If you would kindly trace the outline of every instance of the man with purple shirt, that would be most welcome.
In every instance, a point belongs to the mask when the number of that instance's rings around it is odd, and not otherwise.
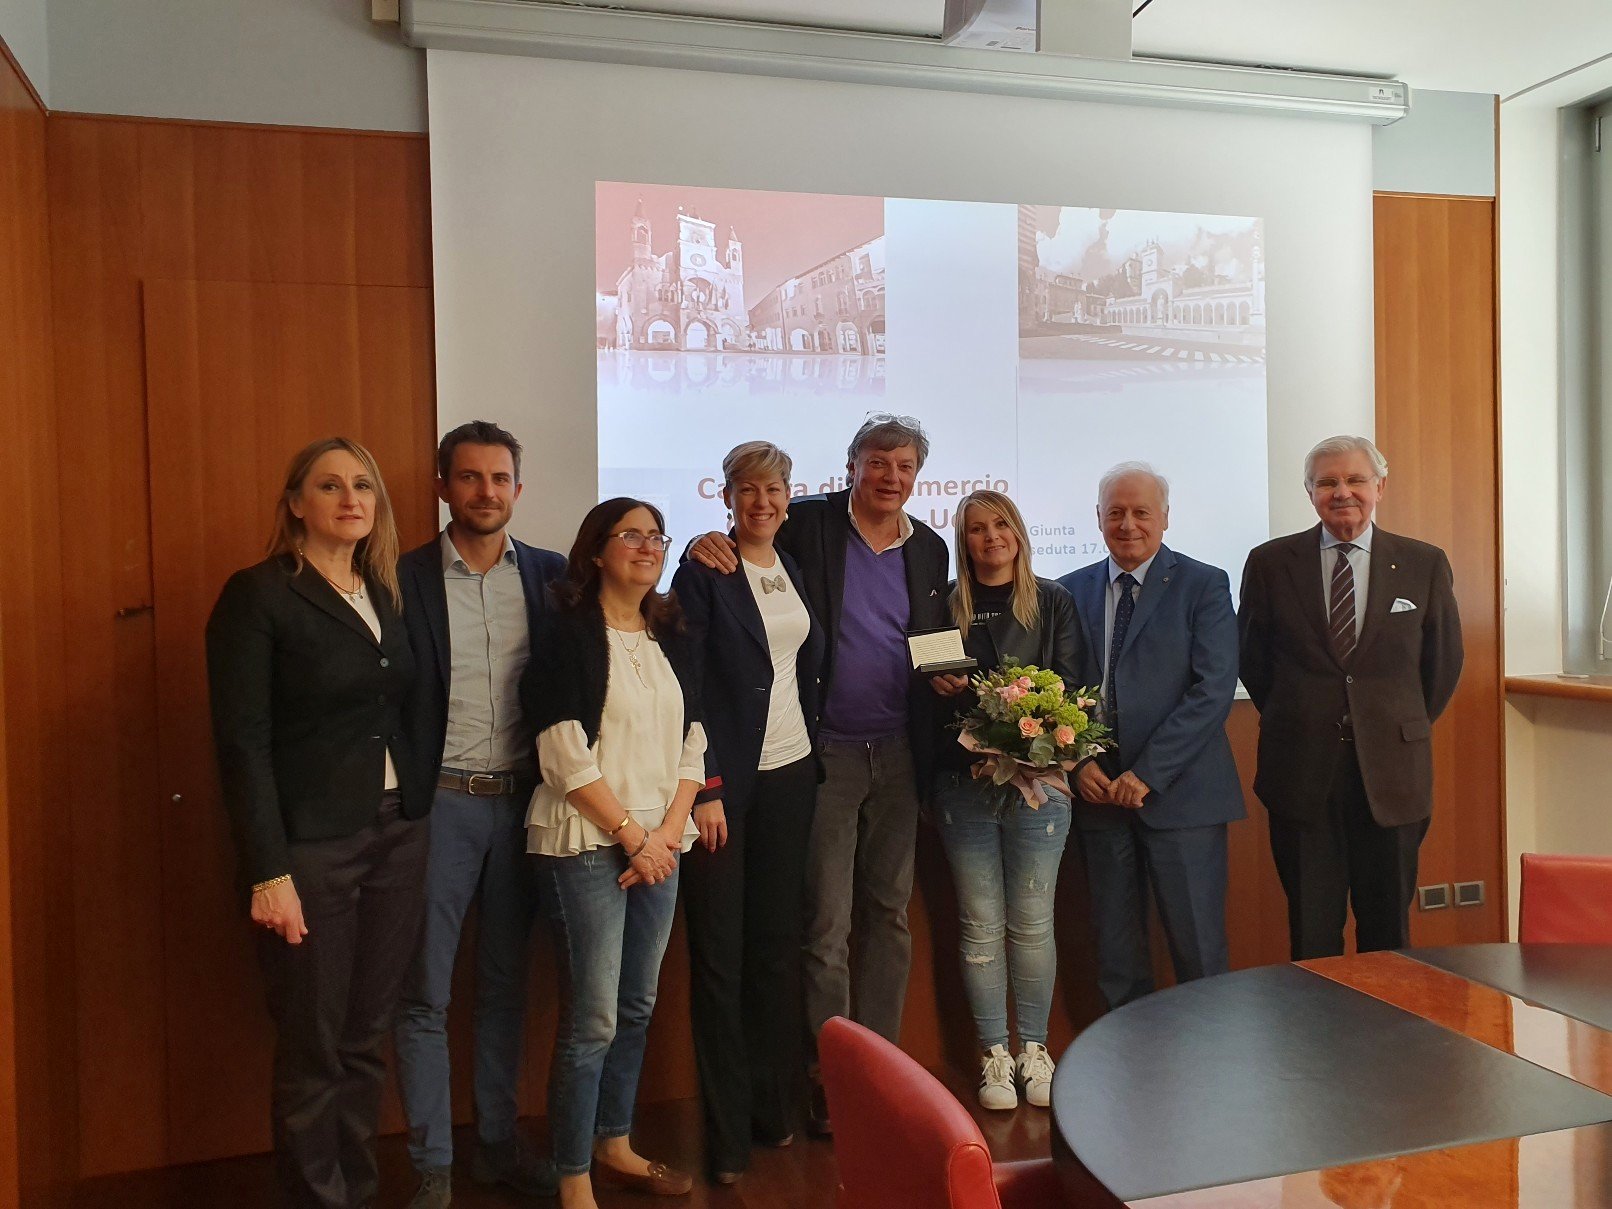
[[[927,454],[929,440],[913,418],[876,414],[863,423],[848,449],[848,490],[793,501],[776,541],[800,565],[810,603],[828,631],[822,678],[818,755],[822,766],[808,864],[807,935],[803,965],[806,1017],[813,1035],[832,1016],[848,1016],[897,1043],[912,953],[906,912],[912,889],[919,800],[932,770],[931,688],[912,674],[905,632],[948,625],[949,550],[941,537],[903,511]],[[690,555],[722,571],[736,568],[731,541],[711,533],[694,545]],[[814,1065],[812,1131],[827,1134],[830,1124]]]

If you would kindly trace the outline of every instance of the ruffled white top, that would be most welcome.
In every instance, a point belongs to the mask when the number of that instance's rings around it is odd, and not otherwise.
[[[609,666],[606,697],[597,741],[590,748],[581,724],[575,720],[562,721],[542,731],[536,741],[542,782],[535,791],[527,815],[527,852],[567,857],[616,843],[565,799],[568,794],[603,777],[633,820],[648,830],[660,826],[681,780],[705,783],[706,733],[697,721],[683,734],[683,695],[681,685],[658,643],[642,631],[633,633],[608,630]],[[687,852],[699,834],[691,818],[684,829],[681,850]]]

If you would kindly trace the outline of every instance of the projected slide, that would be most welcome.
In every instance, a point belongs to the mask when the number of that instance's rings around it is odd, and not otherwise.
[[[596,350],[600,495],[638,495],[662,506],[675,543],[728,522],[720,497],[722,456],[743,439],[772,439],[794,457],[796,493],[813,494],[845,486],[846,443],[867,413],[884,410],[921,419],[932,447],[907,510],[951,538],[952,510],[969,491],[987,487],[1013,495],[1031,528],[1037,573],[1054,577],[1104,554],[1095,514],[1096,482],[1118,460],[1148,460],[1172,482],[1169,545],[1227,569],[1235,586],[1246,551],[1269,536],[1265,366],[1266,315],[1261,221],[1257,218],[1071,207],[878,198],[602,182],[596,186]]]

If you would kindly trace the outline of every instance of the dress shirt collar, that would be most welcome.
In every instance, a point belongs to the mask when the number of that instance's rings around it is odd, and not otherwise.
[[[444,572],[457,571],[468,574],[473,574],[453,543],[448,529],[444,528],[441,534],[442,562]],[[517,559],[513,541],[506,528],[504,535],[504,545],[499,561],[516,565]]]
[[[1372,539],[1374,531],[1374,524],[1368,524],[1367,528],[1350,543],[1359,549],[1369,553],[1372,547]],[[1333,535],[1323,524],[1321,530],[1320,549],[1324,551],[1345,543]]]
[[[1154,554],[1129,573],[1135,578],[1139,587],[1144,582],[1148,571],[1158,553]],[[1107,582],[1111,586],[1123,572],[1111,555],[1107,561]]]
[[[904,544],[912,535],[914,531],[912,521],[904,510],[898,513],[898,538],[885,549],[894,549]],[[851,501],[851,494],[847,494],[847,511],[851,527],[863,541],[867,541],[860,528]]]

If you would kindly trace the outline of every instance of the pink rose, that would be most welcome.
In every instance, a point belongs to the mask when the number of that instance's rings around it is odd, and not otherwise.
[[[1075,742],[1076,736],[1075,732],[1071,727],[1065,726],[1061,726],[1056,729],[1054,736],[1056,743],[1060,746],[1067,746],[1071,745]]]
[[[1018,725],[1021,735],[1026,738],[1033,738],[1043,733],[1042,723],[1038,719],[1031,717],[1021,718]]]
[[[1026,691],[1015,682],[999,689],[998,693],[1002,700],[1009,704],[1016,702],[1026,695]]]
[[[1034,688],[1034,681],[1027,675],[1023,675],[1013,682],[1016,686],[1028,692]]]

